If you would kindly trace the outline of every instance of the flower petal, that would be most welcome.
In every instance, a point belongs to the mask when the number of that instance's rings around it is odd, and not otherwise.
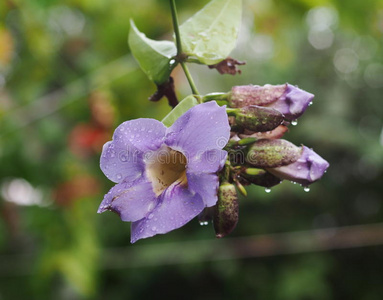
[[[287,84],[286,90],[283,96],[279,100],[272,103],[267,106],[277,110],[284,114],[286,120],[291,121],[301,116],[305,111],[314,98],[314,95],[289,84]]]
[[[203,173],[199,174],[191,173],[187,173],[188,185],[189,189],[193,192],[198,194],[201,196],[205,206],[210,207],[215,205],[217,201],[217,192],[219,184],[219,180],[217,174],[205,174]]]
[[[122,141],[118,140],[119,141],[110,141],[105,144],[103,148],[100,160],[100,167],[103,172],[108,179],[114,182],[118,183],[123,181],[124,179],[128,181],[133,181],[142,175],[144,170],[143,153],[139,151],[128,142],[126,144]]]
[[[100,166],[107,178],[116,183],[122,182],[123,180],[132,181],[136,180],[142,173],[144,169],[143,156],[145,151],[156,150],[162,145],[166,131],[166,127],[159,121],[152,119],[146,119],[142,118],[137,120],[126,121],[116,128],[113,136],[113,140],[104,145],[100,162]]]
[[[141,181],[133,183],[129,182],[123,182],[116,185],[106,194],[98,210],[98,214],[108,210],[116,212],[120,217],[122,221],[127,221],[131,222],[139,220],[145,217],[148,213],[156,204],[157,200],[150,182],[141,180]]]
[[[163,123],[155,119],[143,118],[127,121],[121,124],[115,131],[113,137],[114,140],[120,140],[125,142],[130,142],[134,147],[143,152],[152,150],[156,150],[162,145],[166,132],[166,128]]]
[[[228,143],[230,132],[230,128],[226,111],[225,106],[219,107],[215,101],[200,104],[190,109],[184,114],[176,120],[174,124],[167,130],[166,139],[165,143],[172,148],[183,153],[188,159],[200,153],[214,149],[221,149]]]
[[[165,191],[162,198],[158,204],[149,215],[141,220],[132,223],[131,230],[131,243],[133,243],[140,239],[147,238],[159,234],[163,234],[178,228],[184,225],[199,214],[204,208],[204,204],[201,198],[198,194],[192,194],[189,190],[178,184],[174,184]]]
[[[194,173],[214,173],[220,171],[224,166],[227,155],[227,151],[216,149],[212,149],[214,150],[209,150],[195,156],[188,161],[187,166],[188,171]]]
[[[329,167],[329,163],[311,149],[303,145],[303,149],[301,157],[293,163],[288,165],[275,168],[268,168],[267,170],[274,175],[279,178],[293,181],[301,184],[306,186],[318,180],[322,177],[326,170]]]

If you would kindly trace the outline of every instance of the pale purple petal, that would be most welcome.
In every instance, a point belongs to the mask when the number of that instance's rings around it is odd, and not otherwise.
[[[130,142],[134,147],[143,152],[146,152],[152,150],[157,150],[163,143],[166,131],[166,128],[163,123],[154,119],[144,118],[141,118],[133,120],[127,121],[118,126],[114,133],[113,138],[115,140],[121,140],[125,142]]]
[[[168,128],[165,142],[167,145],[175,150],[182,152],[188,159],[199,153],[214,149],[221,149],[228,143],[230,132],[230,128],[225,106],[219,107],[215,101],[208,102],[198,105],[188,110],[185,114],[178,118],[172,126]]]
[[[152,184],[149,182],[143,180],[134,183],[130,182],[123,182],[116,185],[106,194],[98,210],[98,214],[107,210],[111,210],[119,215],[122,221],[128,221],[130,222],[139,220],[145,217],[153,208],[157,203],[157,198],[153,191]]]
[[[285,119],[291,121],[301,116],[305,111],[312,101],[314,97],[314,95],[310,93],[300,89],[299,88],[289,84],[287,86],[285,93],[276,101],[266,106],[272,108],[273,108],[281,112],[285,117]]]
[[[214,150],[209,150],[200,154],[198,154],[192,158],[188,160],[187,168],[189,172],[198,173],[215,173],[219,171],[223,168],[227,155],[227,151],[223,150],[213,149]]]
[[[202,198],[205,206],[210,207],[215,205],[218,199],[217,196],[217,192],[219,184],[219,180],[217,174],[207,174],[203,173],[199,174],[191,173],[187,173],[188,185],[189,189],[193,192],[199,194]]]
[[[126,121],[116,128],[113,136],[113,140],[104,145],[100,161],[100,167],[108,179],[117,183],[121,182],[123,180],[133,181],[143,174],[144,167],[143,158],[144,152],[158,149],[161,145],[165,136],[166,128],[161,122],[153,119],[146,119],[142,118],[137,120]]]
[[[266,169],[271,173],[277,177],[283,179],[290,180],[301,184],[306,186],[318,180],[322,177],[326,170],[329,166],[329,163],[309,148],[303,145],[303,149],[301,157],[293,163],[285,166],[274,168]]]
[[[143,153],[139,151],[128,142],[119,140],[117,141],[110,141],[105,144],[103,148],[100,160],[100,167],[103,172],[108,179],[114,182],[118,183],[123,181],[124,179],[128,181],[133,181],[140,177],[144,171]]]
[[[199,214],[204,208],[204,204],[201,198],[198,194],[193,194],[187,189],[179,185],[171,185],[162,196],[157,206],[143,219],[132,223],[131,230],[131,242],[133,243],[140,239],[147,238],[159,234],[163,234],[178,228],[184,225]]]

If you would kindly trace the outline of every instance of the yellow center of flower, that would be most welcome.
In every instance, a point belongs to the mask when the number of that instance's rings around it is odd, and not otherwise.
[[[158,196],[162,194],[164,190],[177,181],[183,185],[187,185],[186,168],[187,160],[185,156],[180,152],[174,150],[166,146],[161,147],[158,151],[150,153],[145,159],[146,167],[146,173],[148,178],[152,183],[154,193]]]

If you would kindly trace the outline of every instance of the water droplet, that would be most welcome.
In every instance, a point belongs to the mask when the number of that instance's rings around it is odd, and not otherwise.
[[[150,229],[152,229],[152,231],[156,231],[157,230],[156,226],[154,226]]]
[[[291,123],[294,127],[295,126],[299,123],[298,122],[295,118],[295,120],[292,120]]]
[[[117,180],[121,180],[122,178],[122,173],[121,175],[120,173],[116,175],[117,179]]]
[[[148,219],[152,219],[154,215],[151,213],[150,215],[149,213]]]
[[[269,188],[265,188],[265,192],[268,193],[272,192],[271,191],[271,189]]]
[[[311,191],[310,190],[310,188],[308,187],[304,187],[304,191],[307,192]]]
[[[312,100],[309,104],[310,107],[313,103]]]
[[[199,222],[201,226],[205,226],[208,225],[208,221],[201,221]]]

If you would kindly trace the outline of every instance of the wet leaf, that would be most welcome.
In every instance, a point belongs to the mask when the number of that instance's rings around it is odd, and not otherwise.
[[[208,65],[216,64],[225,59],[235,47],[236,42],[241,22],[242,6],[241,0],[213,0],[202,9],[180,26],[180,30],[182,42],[183,50],[188,55],[197,57],[199,61]]]
[[[132,19],[131,22],[131,26],[128,39],[132,54],[138,62],[142,70],[146,73],[149,78],[157,84],[161,84],[167,81],[171,72],[177,63],[173,58],[176,55],[177,51],[175,44],[170,41],[156,41],[148,38],[136,28],[136,27]]]

